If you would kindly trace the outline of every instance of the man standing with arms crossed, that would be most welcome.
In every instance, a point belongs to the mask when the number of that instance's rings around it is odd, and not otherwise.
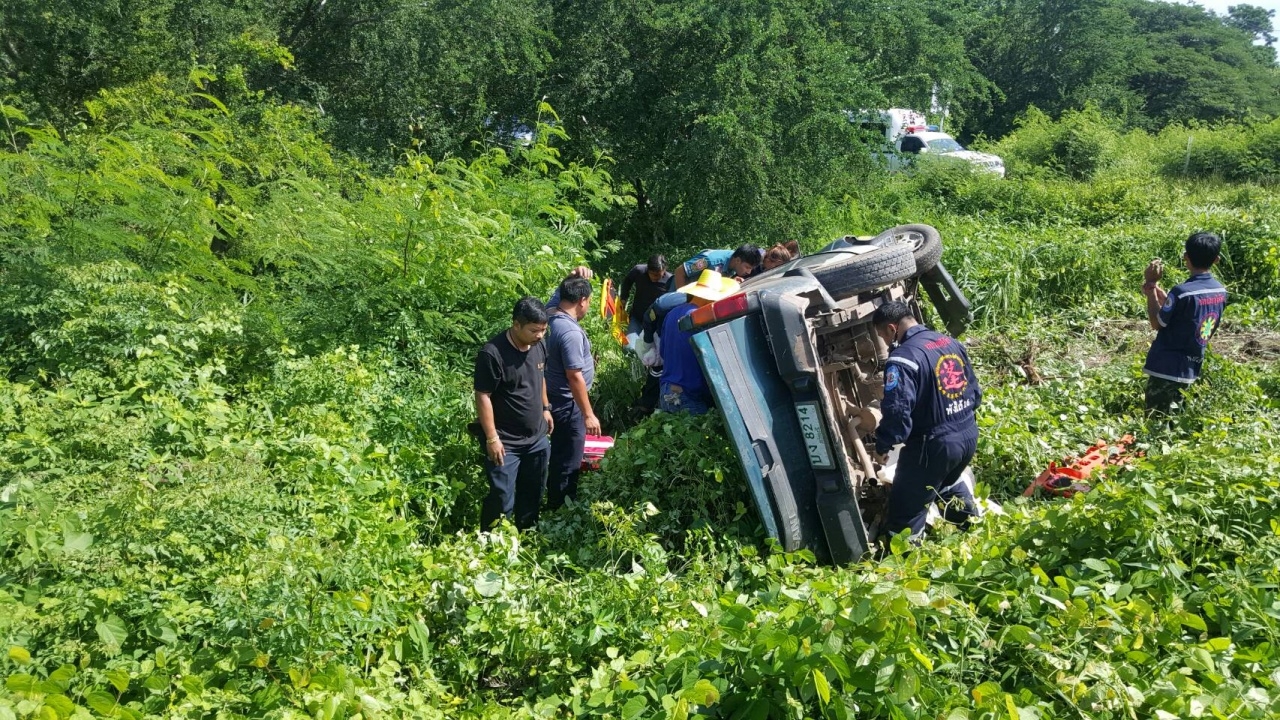
[[[481,530],[488,531],[502,516],[513,516],[517,528],[526,529],[537,523],[547,472],[550,447],[547,436],[553,425],[544,378],[546,354],[542,339],[547,330],[548,318],[541,302],[534,297],[523,297],[514,306],[511,327],[490,339],[478,354],[473,377],[478,423],[483,434],[485,457],[484,467],[490,490],[482,505]]]
[[[576,499],[586,434],[601,434],[600,424],[593,411],[588,394],[594,378],[594,360],[590,341],[579,323],[589,312],[592,289],[589,280],[581,277],[569,277],[562,282],[557,292],[559,300],[557,307],[549,312],[549,329],[546,341],[547,351],[546,382],[554,428],[551,436],[548,481],[548,507],[553,510],[563,506],[567,498]]]

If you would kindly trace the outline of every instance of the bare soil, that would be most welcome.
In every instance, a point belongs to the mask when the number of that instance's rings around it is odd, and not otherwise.
[[[1155,336],[1144,321],[1133,319],[1097,319],[1056,341],[1032,340],[1017,340],[996,336],[965,339],[970,349],[996,362],[996,366],[1020,377],[1031,385],[1054,376],[1053,369],[1061,368],[1063,364],[1091,369],[1111,364],[1124,357],[1144,354]],[[1235,362],[1266,365],[1280,362],[1280,330],[1244,327],[1227,322],[1212,339],[1211,347],[1214,352]]]

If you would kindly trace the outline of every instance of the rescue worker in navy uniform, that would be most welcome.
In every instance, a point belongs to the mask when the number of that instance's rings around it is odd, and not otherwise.
[[[1165,269],[1159,258],[1152,260],[1144,272],[1143,292],[1147,299],[1147,313],[1150,325],[1157,335],[1150,348],[1144,367],[1148,380],[1145,403],[1148,412],[1165,415],[1182,405],[1183,393],[1200,375],[1205,349],[1219,326],[1228,298],[1227,290],[1210,272],[1221,256],[1221,239],[1211,232],[1197,232],[1190,235],[1184,246],[1183,262],[1191,276],[1167,292],[1158,285]]]
[[[913,541],[918,541],[924,532],[929,503],[936,501],[944,502],[943,518],[964,528],[978,511],[970,488],[959,478],[975,454],[978,435],[975,413],[981,401],[981,391],[964,347],[954,339],[917,323],[906,303],[892,300],[879,307],[872,318],[876,333],[892,348],[884,372],[884,396],[881,406],[883,416],[876,432],[876,452],[880,463],[894,446],[903,443],[888,503],[885,531],[891,535],[910,528]]]

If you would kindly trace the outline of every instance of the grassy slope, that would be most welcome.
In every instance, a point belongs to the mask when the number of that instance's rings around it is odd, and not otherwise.
[[[470,524],[479,492],[472,448],[459,432],[467,385],[451,361],[407,361],[384,348],[272,356],[268,372],[231,382],[206,345],[236,342],[236,322],[189,332],[204,355],[157,349],[47,382],[0,382],[0,453],[6,478],[0,503],[0,641],[14,648],[3,662],[0,718],[97,714],[390,716],[804,717],[1274,717],[1280,710],[1279,481],[1280,376],[1274,363],[1276,277],[1267,275],[1276,192],[1250,186],[1172,185],[1152,177],[1106,177],[1089,184],[1037,179],[1000,183],[942,173],[892,183],[833,216],[832,225],[854,232],[925,219],[943,228],[949,265],[979,306],[980,322],[970,338],[986,392],[978,470],[984,490],[1004,500],[1005,511],[964,535],[946,531],[920,551],[844,568],[815,567],[809,558],[779,554],[763,543],[734,461],[715,419],[656,417],[625,432],[604,470],[584,482],[583,503],[546,519],[536,533],[477,536]],[[1245,301],[1229,310],[1222,346],[1184,414],[1166,425],[1142,420],[1140,268],[1153,253],[1172,258],[1190,226],[1225,227],[1232,253],[1225,272]],[[1126,431],[1138,434],[1148,456],[1069,502],[1009,501],[1045,463]],[[619,416],[629,390],[621,357],[595,324],[603,401]],[[1014,367],[1027,358],[1046,380],[1032,386]]]

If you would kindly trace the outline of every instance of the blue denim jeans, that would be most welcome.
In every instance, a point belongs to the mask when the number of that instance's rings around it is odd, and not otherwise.
[[[685,412],[695,415],[704,414],[709,411],[709,405],[706,401],[681,390],[677,390],[669,383],[663,382],[660,388],[660,400],[659,407],[662,411],[672,413]]]
[[[486,456],[484,460],[484,467],[489,486],[489,492],[482,505],[481,516],[481,530],[489,530],[502,516],[512,516],[517,529],[525,529],[536,525],[547,475],[550,446],[547,437],[539,437],[533,444],[519,448],[506,448],[502,465],[496,465]]]

